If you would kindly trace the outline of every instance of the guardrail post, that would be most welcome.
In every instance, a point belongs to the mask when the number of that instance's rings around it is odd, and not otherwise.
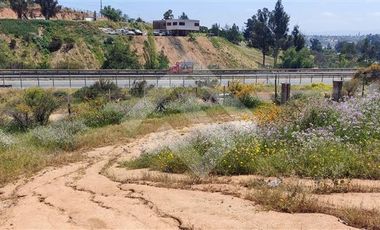
[[[258,83],[258,75],[257,74],[255,75],[256,79],[256,86]]]
[[[220,80],[220,84],[223,85],[222,82],[222,76],[220,74],[219,78]]]
[[[183,83],[183,87],[185,87],[185,76],[182,77]]]
[[[115,78],[116,84],[117,88],[118,86],[118,79],[119,71]]]
[[[169,77],[169,88],[171,88],[171,77]]]
[[[337,102],[339,102],[340,101],[342,97],[343,81],[334,81],[333,84],[333,94],[332,99]]]
[[[85,75],[84,79],[85,87],[87,87],[87,75]]]
[[[129,76],[128,79],[129,79],[128,82],[129,90],[131,87],[131,76]]]
[[[55,80],[53,76],[52,78],[52,83],[54,89],[55,87]]]
[[[324,81],[324,75],[322,73],[321,80],[322,84]]]
[[[243,84],[247,83],[246,82],[246,76],[244,74],[243,79]]]
[[[2,79],[3,85],[5,88],[5,78],[4,74],[2,74]]]
[[[269,76],[267,74],[267,84],[269,84]]]
[[[37,80],[38,87],[40,87],[40,80],[38,75]]]
[[[20,85],[21,89],[23,89],[23,84],[22,80],[21,73],[19,73]]]
[[[301,86],[302,82],[302,75],[300,75],[299,79],[299,83]]]
[[[311,75],[311,83],[313,83],[313,75]]]
[[[289,83],[283,83],[281,87],[281,104],[284,104],[289,101],[290,97],[291,84]]]
[[[71,75],[69,77],[69,88],[71,89],[72,88]]]
[[[159,85],[159,76],[157,74],[156,79],[156,86],[158,89]]]

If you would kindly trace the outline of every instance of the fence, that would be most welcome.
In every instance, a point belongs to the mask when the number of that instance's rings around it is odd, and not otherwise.
[[[214,72],[210,71],[198,71],[190,75],[171,75],[164,71],[136,71],[104,70],[100,71],[94,70],[69,71],[65,70],[4,70],[0,71],[0,78],[3,87],[26,88],[32,87],[57,88],[79,88],[90,85],[101,79],[113,81],[120,87],[131,88],[134,81],[140,81],[145,80],[149,85],[153,85],[157,87],[186,87],[195,86],[200,81],[210,81],[214,80],[223,85],[227,85],[232,81],[239,81],[249,84],[274,84],[276,78],[279,83],[290,83],[293,85],[298,85],[322,82],[330,84],[335,80],[346,80],[351,79],[355,72],[353,69],[329,69],[327,70],[245,70],[218,70]]]

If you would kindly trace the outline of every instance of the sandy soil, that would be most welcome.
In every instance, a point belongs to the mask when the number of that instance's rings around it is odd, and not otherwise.
[[[215,48],[209,38],[205,37],[197,37],[195,42],[189,41],[189,37],[159,37],[154,37],[156,45],[157,52],[161,52],[162,49],[168,58],[171,66],[176,64],[177,62],[186,61],[191,61],[196,64],[196,68],[200,69],[200,68],[204,69],[210,66],[218,66],[221,68],[236,68],[237,65],[241,68],[258,68],[259,64],[250,56],[233,45],[227,45],[220,49]],[[144,41],[148,38],[145,36],[133,37],[132,49],[135,50],[139,54],[143,54]],[[140,63],[144,63],[143,55],[140,55]]]
[[[0,189],[0,229],[7,229],[350,229],[335,217],[321,214],[288,214],[264,211],[261,207],[251,202],[226,193],[215,192],[210,189],[213,185],[202,185],[187,189],[178,189],[158,187],[151,183],[144,183],[142,176],[147,172],[143,170],[131,171],[117,167],[119,161],[140,155],[145,149],[153,148],[167,141],[180,137],[194,128],[198,128],[205,125],[197,125],[192,128],[180,130],[172,130],[151,134],[125,145],[113,146],[96,149],[87,153],[87,157],[84,161],[58,168],[48,168],[32,178],[21,180]],[[236,181],[246,179],[248,177],[237,177],[228,179],[232,184],[218,184],[214,186],[224,186],[227,191],[235,187]],[[348,202],[352,197],[347,195],[342,202]],[[369,199],[378,199],[378,195],[372,194]],[[177,175],[178,180],[185,176]]]

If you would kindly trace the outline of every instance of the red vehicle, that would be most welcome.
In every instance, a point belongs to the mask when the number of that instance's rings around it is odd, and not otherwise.
[[[193,73],[194,67],[194,66],[193,62],[177,62],[176,65],[172,66],[169,70],[170,73],[173,74],[189,74]]]

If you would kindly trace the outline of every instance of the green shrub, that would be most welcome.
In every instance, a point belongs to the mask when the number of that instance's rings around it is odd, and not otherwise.
[[[135,97],[143,97],[147,92],[149,88],[149,87],[146,81],[145,80],[143,81],[134,81],[131,89],[130,90],[130,94]]]
[[[5,111],[9,116],[13,118],[14,127],[16,127],[19,129],[24,130],[31,127],[35,125],[45,125],[48,123],[50,115],[59,107],[59,103],[53,95],[51,91],[44,90],[39,88],[31,88],[24,91],[22,97],[16,97],[11,100],[6,106]]]
[[[63,44],[62,39],[60,38],[57,37],[53,38],[48,47],[48,50],[52,53],[57,51],[61,49]]]
[[[154,170],[160,171],[168,173],[183,173],[189,170],[187,166],[181,159],[178,155],[173,154],[170,150],[164,150],[162,151],[156,155],[157,154],[143,154],[142,156],[124,164],[124,166],[125,166],[131,169],[150,168]]]
[[[104,108],[100,110],[93,110],[81,115],[82,119],[83,118],[84,122],[87,126],[95,128],[100,127],[104,127],[104,126],[120,124],[122,121],[125,115],[123,112],[115,110],[116,109],[110,108]]]
[[[109,80],[103,80],[103,79],[96,82],[92,85],[89,87],[84,87],[76,91],[73,96],[80,101],[93,100],[99,97],[101,97],[113,100],[121,99],[125,96],[121,89],[113,82]]]
[[[262,105],[262,101],[257,97],[253,96],[249,94],[243,94],[239,99],[242,104],[247,108],[251,108],[249,109],[260,107],[258,106]]]
[[[76,135],[87,130],[87,126],[83,122],[79,121],[62,121],[55,124],[44,127],[40,126],[32,130],[30,134],[33,142],[34,143],[39,146],[42,146],[47,148],[56,149],[71,150],[75,149],[76,141]]]

